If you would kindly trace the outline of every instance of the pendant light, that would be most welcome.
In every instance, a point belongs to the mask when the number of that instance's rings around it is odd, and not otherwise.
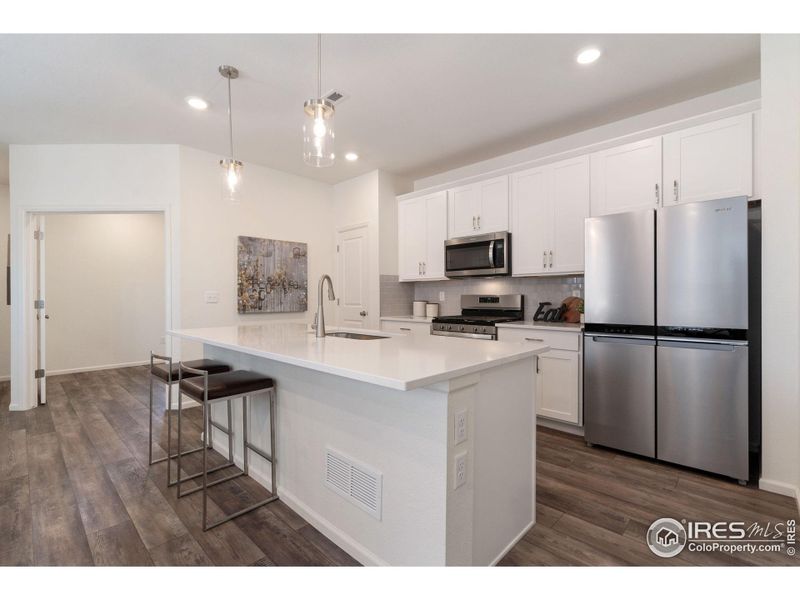
[[[242,179],[243,163],[234,158],[232,122],[231,85],[231,79],[237,79],[239,75],[239,71],[234,67],[226,65],[222,65],[218,69],[221,76],[227,79],[228,97],[229,144],[229,157],[219,161],[222,173],[222,197],[229,202],[234,203],[240,202]]]
[[[321,34],[317,34],[317,98],[307,100],[304,104],[305,120],[303,128],[303,157],[306,164],[316,167],[324,167],[333,166],[335,157],[334,148],[334,117],[335,109],[332,102],[322,97],[322,86],[321,63],[322,54],[321,47]]]

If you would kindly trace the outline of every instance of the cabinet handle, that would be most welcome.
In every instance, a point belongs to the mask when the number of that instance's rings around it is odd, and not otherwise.
[[[543,263],[542,267],[545,268],[546,268],[547,264],[547,251],[544,251],[543,254]]]
[[[660,204],[659,203],[659,185],[657,182],[655,185],[655,197],[656,205]]]
[[[549,253],[550,260],[549,261],[549,268],[552,268],[553,266],[553,253],[552,249]]]
[[[544,342],[545,340],[541,338],[531,338],[525,337],[527,338],[523,338],[527,341],[540,342]]]
[[[474,215],[472,218],[472,225],[474,231],[476,228],[476,218]]]
[[[673,186],[674,198],[674,202],[678,202],[679,198],[679,192],[678,181],[674,179]]]
[[[479,214],[477,217],[477,228],[480,229],[481,227],[481,222],[480,224],[481,217]]]
[[[539,356],[537,355],[535,355],[535,365],[536,373],[538,374],[540,373],[539,368]]]
[[[398,328],[402,331],[411,331],[411,328],[403,327]]]
[[[422,275],[422,264],[420,261],[418,264],[418,275]]]
[[[426,262],[423,262],[422,265],[422,274],[425,275],[426,273]]]

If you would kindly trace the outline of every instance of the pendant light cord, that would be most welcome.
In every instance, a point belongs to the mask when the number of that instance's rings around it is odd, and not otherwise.
[[[233,145],[232,120],[232,114],[231,91],[231,80],[230,76],[227,77],[228,93],[228,106],[229,128],[229,138],[230,156],[231,160],[234,160]]]
[[[321,62],[322,55],[321,44],[321,40],[322,34],[317,34],[317,67],[318,91],[317,98],[320,99],[322,98],[321,91],[322,76],[321,75],[322,71]]]

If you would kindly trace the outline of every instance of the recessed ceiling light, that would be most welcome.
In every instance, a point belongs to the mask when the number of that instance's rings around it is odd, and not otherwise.
[[[345,159],[352,162],[358,160],[358,154],[354,152],[349,152],[345,154]]]
[[[601,56],[601,52],[598,48],[594,47],[582,49],[577,55],[576,60],[579,64],[590,64],[594,62]]]
[[[199,110],[206,110],[209,106],[208,102],[201,98],[196,96],[190,96],[185,99],[188,105],[194,109]]]

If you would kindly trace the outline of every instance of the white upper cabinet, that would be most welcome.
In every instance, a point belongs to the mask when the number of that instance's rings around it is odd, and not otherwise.
[[[584,219],[589,216],[590,194],[590,172],[588,155],[513,174],[511,178],[512,232],[512,269],[514,275],[530,275],[580,273],[584,268]]]
[[[552,179],[551,197],[553,206],[553,237],[550,245],[552,253],[552,265],[548,262],[550,271],[554,273],[578,273],[584,271],[584,257],[585,219],[590,216],[590,162],[588,156],[584,156],[551,165]]]
[[[509,230],[509,213],[508,176],[502,176],[451,189],[448,193],[448,219],[449,223],[448,232],[450,238],[455,238]]]
[[[665,135],[663,139],[663,161],[664,183],[667,188],[662,202],[664,206],[677,203],[688,203],[737,196],[753,196],[753,115],[749,113]]]
[[[447,192],[440,192],[426,196],[398,202],[398,240],[399,280],[409,281],[444,278],[444,242],[447,237]]]
[[[591,157],[591,216],[597,216],[654,207],[658,205],[662,195],[661,172],[662,150],[662,137],[655,137],[644,140],[593,153]]]
[[[534,275],[547,273],[547,252],[550,239],[550,232],[552,221],[552,206],[549,199],[549,172],[546,166],[516,173],[511,176],[512,234],[511,242],[512,252],[512,274],[525,274]]]

